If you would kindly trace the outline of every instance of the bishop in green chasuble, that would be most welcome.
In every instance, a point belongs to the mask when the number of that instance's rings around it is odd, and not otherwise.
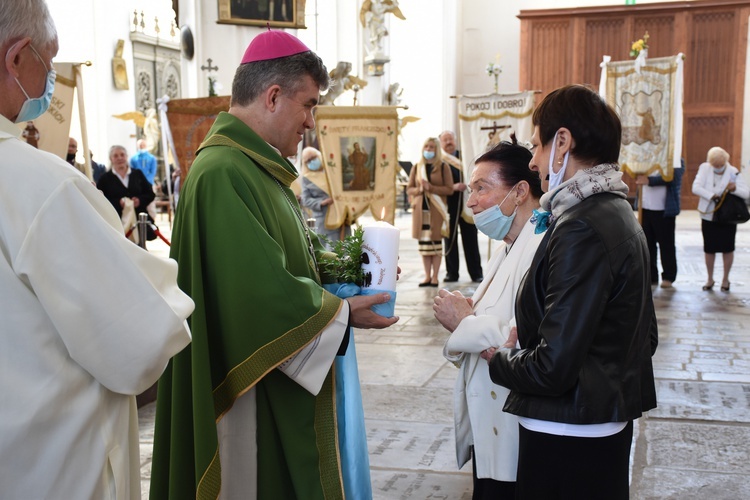
[[[313,255],[298,212],[299,206],[289,186],[297,175],[292,165],[242,121],[229,113],[220,113],[201,147],[184,184],[175,220],[171,255],[179,264],[178,285],[195,300],[196,309],[190,320],[193,344],[174,357],[159,384],[151,486],[151,499],[218,498],[221,489],[221,498],[296,499],[333,499],[344,498],[337,448],[333,374],[329,355],[318,393],[294,377],[308,367],[307,353],[284,362],[302,350],[319,346],[322,331],[340,329],[341,335],[335,336],[334,356],[346,329],[347,314],[342,314],[342,300],[323,290]],[[255,477],[257,492],[227,492],[222,469],[226,469],[230,460],[233,472]],[[235,411],[241,411],[243,420],[221,427]],[[313,237],[316,257],[322,257],[323,246]]]

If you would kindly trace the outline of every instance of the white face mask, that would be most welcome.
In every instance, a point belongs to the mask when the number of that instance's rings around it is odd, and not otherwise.
[[[556,141],[559,132],[556,132],[553,141],[552,148],[549,159],[548,172],[549,186],[547,191],[551,191],[557,187],[563,182],[563,178],[565,173],[569,157],[570,151],[566,152],[563,162],[562,168],[556,173],[553,170],[553,166],[556,147]]]

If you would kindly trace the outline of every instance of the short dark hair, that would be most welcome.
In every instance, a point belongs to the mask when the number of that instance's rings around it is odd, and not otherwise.
[[[622,131],[621,122],[615,111],[604,100],[601,96],[589,88],[582,85],[568,85],[557,89],[548,94],[534,111],[532,118],[533,125],[539,126],[539,139],[542,145],[548,144],[554,137],[556,132],[562,127],[568,128],[575,140],[575,146],[570,153],[582,162],[592,161],[596,164],[605,163],[617,163],[619,159]]]
[[[302,87],[302,75],[309,75],[322,91],[327,89],[330,81],[327,70],[320,57],[310,51],[282,58],[253,62],[242,64],[237,68],[232,85],[231,105],[246,106],[272,85],[279,85],[285,93],[294,94]]]
[[[530,169],[529,164],[532,158],[532,153],[525,147],[517,143],[516,137],[512,133],[510,141],[502,141],[480,156],[474,163],[477,164],[486,162],[495,165],[495,171],[504,185],[511,187],[522,181],[526,181],[529,185],[531,194],[537,201],[543,194],[541,183],[538,172]]]

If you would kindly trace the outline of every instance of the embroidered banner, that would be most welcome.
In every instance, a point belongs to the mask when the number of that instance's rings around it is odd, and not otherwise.
[[[346,223],[350,224],[369,208],[375,218],[394,223],[396,200],[396,176],[399,169],[397,150],[398,115],[396,106],[369,107],[359,106],[318,106],[315,114],[317,137],[330,187],[331,197],[334,201],[327,213],[325,226],[332,229]]]
[[[672,180],[673,168],[679,168],[682,148],[683,106],[683,55],[646,59],[644,66],[636,68],[636,60],[609,62],[606,56],[602,66],[600,93],[617,112],[622,122],[622,141],[620,153],[620,162],[622,170],[633,176],[637,174],[650,174],[658,170],[665,180]]]
[[[16,124],[23,131],[22,139],[39,149],[55,154],[64,160],[66,159],[71,122],[70,122],[73,108],[74,92],[76,85],[75,68],[72,63],[54,63],[56,74],[55,86],[50,106],[47,111],[35,120]],[[83,98],[79,94],[79,99]]]
[[[167,117],[179,163],[181,171],[181,178],[184,180],[187,173],[195,158],[195,153],[213,124],[219,112],[229,110],[230,96],[213,97],[170,100],[167,104]]]
[[[464,168],[464,177],[468,184],[474,167],[474,160],[495,144],[503,140],[508,140],[514,131],[519,142],[525,142],[530,141],[533,131],[531,119],[534,106],[534,93],[529,91],[506,94],[470,95],[459,96],[458,111],[461,154]]]

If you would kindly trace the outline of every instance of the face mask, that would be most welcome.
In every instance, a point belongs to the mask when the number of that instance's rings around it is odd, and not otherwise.
[[[431,151],[423,151],[423,156],[426,160],[430,160],[434,159],[435,155],[435,152]]]
[[[31,98],[20,83],[16,77],[15,79],[27,99],[24,102],[15,121],[17,123],[34,120],[43,114],[49,108],[54,89],[56,73],[53,67],[47,71],[47,78],[45,86],[45,90],[41,97]],[[47,66],[34,47],[30,45],[30,47],[47,70]]]
[[[74,153],[67,153],[66,158],[67,162],[72,163],[73,163],[76,157],[76,154]]]
[[[714,173],[718,174],[722,174],[724,173],[726,169],[726,165],[721,166],[723,167],[717,168],[713,167]]]
[[[551,153],[549,158],[548,173],[549,184],[548,191],[551,191],[560,185],[563,181],[564,174],[565,174],[570,152],[569,151],[565,154],[562,167],[556,174],[553,170],[553,165],[556,147],[556,141],[558,134],[556,131],[553,141]]]
[[[314,158],[308,162],[307,165],[308,169],[312,171],[316,171],[320,169],[321,165],[321,160],[318,158]]]
[[[477,229],[490,238],[496,240],[501,240],[506,236],[510,229],[518,209],[518,205],[509,217],[501,212],[500,206],[504,203],[515,187],[515,185],[511,190],[501,202],[501,203],[474,215],[474,221]]]

